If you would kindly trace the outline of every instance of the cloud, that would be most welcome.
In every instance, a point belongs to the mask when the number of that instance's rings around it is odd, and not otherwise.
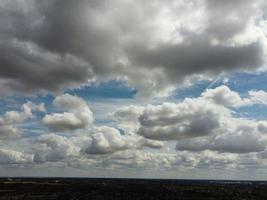
[[[258,131],[264,134],[266,134],[267,132],[267,121],[259,121],[258,126],[257,124]]]
[[[164,142],[160,141],[147,139],[145,138],[141,138],[139,141],[140,146],[153,148],[156,149],[161,149],[165,144]]]
[[[259,5],[263,5],[263,1],[254,1],[252,2],[248,0],[242,1],[241,0],[233,1],[228,0],[223,3],[219,2],[215,0],[206,0],[206,9],[212,11],[208,13],[209,26],[208,24],[206,31],[212,36],[216,38],[224,41],[236,35],[244,33],[251,25],[260,12],[259,11]],[[224,14],[227,13],[227,15]]]
[[[262,137],[259,133],[253,132],[246,132],[246,131],[246,130],[238,130],[240,131],[235,131],[231,132],[208,137],[194,139],[190,139],[180,140],[177,142],[176,149],[182,151],[184,150],[189,151],[200,151],[209,150],[221,152],[240,153],[261,152],[265,150],[266,148],[266,138]],[[251,131],[249,127],[247,131],[250,131]]]
[[[260,159],[257,158],[257,154],[253,153],[247,154],[241,154],[225,153],[221,153],[205,150],[207,151],[199,152],[179,152],[177,157],[181,159],[178,159],[178,166],[182,166],[187,168],[206,169],[219,169],[223,170],[228,169],[235,171],[246,170],[252,169],[255,170],[259,169],[264,168],[266,167],[266,163]]]
[[[88,148],[85,151],[86,153],[91,154],[103,154],[112,153],[116,151],[124,150],[128,148],[129,148],[129,144],[126,143],[126,141],[123,136],[121,136],[120,132],[116,129],[108,127],[99,127],[95,129],[94,132],[91,137],[92,137],[92,141]]]
[[[234,111],[232,109],[236,109],[243,106],[252,106],[255,104],[265,104],[265,91],[249,91],[248,95],[244,98],[237,92],[233,91],[224,85],[212,89],[206,89],[198,98],[186,98],[182,101],[177,103],[164,103],[161,105],[150,105],[143,108],[143,112],[138,116],[139,124],[138,134],[150,139],[163,140],[178,140],[187,138],[200,137],[212,135],[225,132],[234,132],[234,130],[238,130],[238,126],[245,127],[246,123],[249,130],[259,129],[258,133],[265,131],[265,121],[259,121],[255,124],[254,120],[246,120],[241,118],[237,118],[233,116]],[[250,135],[242,134],[236,137],[246,138],[246,136],[250,137]],[[252,135],[251,142],[257,140]]]
[[[259,43],[254,43],[238,47],[231,47],[223,45],[214,45],[208,40],[202,36],[193,35],[189,42],[184,44],[164,44],[156,48],[151,49],[147,49],[142,46],[134,48],[131,53],[136,64],[143,67],[147,66],[153,69],[156,66],[162,69],[164,73],[168,74],[169,84],[177,82],[176,80],[184,81],[191,76],[203,74],[207,76],[210,76],[224,72],[240,70],[240,69],[247,70],[254,70],[263,64],[262,57],[263,52],[262,51]]]
[[[154,141],[143,138],[137,135],[122,135],[117,129],[103,126],[104,127],[96,127],[93,131],[91,136],[92,140],[91,144],[85,149],[85,153],[90,154],[107,154],[116,152],[120,151],[124,151],[130,149],[142,149],[143,147],[147,147],[154,148],[158,149],[163,147],[164,143],[163,143],[159,141]]]
[[[63,160],[73,156],[79,156],[79,146],[76,146],[67,138],[66,137],[53,134],[46,134],[48,135],[43,135],[38,138],[37,143],[34,147],[34,162],[40,163],[48,161],[52,162]]]
[[[33,155],[31,154],[29,154],[18,151],[7,149],[2,149],[1,147],[0,152],[0,164],[15,164],[32,163],[33,161]]]
[[[35,111],[45,112],[45,108],[44,103],[37,105],[31,102],[27,102],[21,106],[21,112],[17,111],[7,111],[0,119],[0,123],[3,124],[9,124],[20,123],[29,118],[33,118],[34,116],[32,112]]]
[[[252,90],[248,91],[247,97],[243,98],[242,98],[238,92],[232,90],[228,87],[224,85],[222,85],[212,89],[208,89],[200,95],[200,96],[206,100],[210,101],[215,104],[221,105],[223,106],[236,108],[244,106],[251,106],[255,104],[258,104],[267,105],[267,92],[262,90]]]
[[[69,112],[57,113],[47,114],[42,120],[44,124],[52,130],[59,131],[64,131],[80,129],[87,128],[91,126],[93,122],[93,115],[89,107],[85,101],[79,97],[70,95],[71,94],[63,94],[63,95],[56,97],[53,103],[55,106],[67,111]]]
[[[175,164],[179,167],[192,168],[201,168],[210,169],[214,168],[221,169],[232,169],[236,168],[236,163],[239,162],[239,158],[241,161],[241,159],[238,155],[227,153],[220,153],[209,151],[204,151],[202,152],[196,152],[198,153],[192,152],[178,152],[177,158],[178,158]]]
[[[101,169],[108,169],[112,170],[121,169],[129,169],[150,170],[164,170],[168,169],[175,173],[180,172],[186,172],[187,170],[210,169],[222,169],[220,170],[230,169],[231,171],[246,170],[253,168],[255,170],[260,169],[266,167],[266,164],[263,158],[259,159],[256,154],[242,154],[242,155],[230,153],[220,153],[212,151],[193,152],[189,152],[183,151],[175,153],[165,152],[160,152],[154,153],[141,150],[127,150],[125,151],[121,151],[110,154],[96,155],[86,158],[77,158],[67,163],[68,166],[78,167],[81,169],[90,169],[94,168]]]
[[[163,147],[164,143],[159,141],[154,141],[146,139],[136,135],[135,136],[123,135],[116,129],[111,127],[103,126],[95,127],[84,134],[71,137],[67,137],[59,135],[53,134],[44,134],[40,136],[34,141],[33,146],[34,158],[34,162],[38,163],[51,162],[57,162],[62,161],[66,162],[73,159],[80,158],[84,159],[91,156],[104,155],[109,155],[117,152],[121,152],[129,150],[134,150],[141,149],[144,147],[159,149]]]
[[[150,139],[163,140],[174,140],[191,137],[197,137],[209,135],[214,134],[218,128],[222,127],[222,121],[224,117],[230,116],[229,111],[223,107],[212,104],[207,104],[207,101],[200,99],[194,99],[186,98],[183,102],[175,104],[176,103],[165,103],[161,105],[155,106],[149,106],[145,108],[142,114],[139,119],[141,125],[138,131],[139,134],[145,137]]]
[[[168,95],[177,85],[183,85],[197,76],[204,78],[216,76],[222,72],[243,71],[253,71],[263,66],[266,40],[263,29],[258,22],[263,21],[264,9],[263,1],[228,1],[222,4],[213,0],[191,1],[170,1],[166,3],[159,1],[124,1],[120,0],[115,3],[109,0],[102,2],[91,1],[51,0],[47,3],[34,0],[27,1],[11,1],[3,0],[0,4],[0,28],[1,37],[0,48],[2,53],[0,57],[0,90],[2,94],[42,92],[63,90],[69,87],[77,87],[82,84],[87,84],[92,81],[121,80],[138,89],[140,97]]]
[[[93,123],[93,118],[92,113],[86,102],[82,98],[68,94],[64,94],[56,97],[53,102],[54,106],[60,109],[68,111],[69,112],[47,114],[42,120],[44,124],[52,130],[61,132],[64,131],[73,131],[79,129],[78,136],[70,137],[65,137],[53,134],[43,135],[38,139],[35,151],[35,158],[36,162],[54,161],[69,159],[74,155],[98,155],[109,154],[130,149],[141,149],[145,147],[154,148],[158,149],[163,147],[164,143],[160,141],[151,140],[142,137],[133,132],[126,132],[122,133],[116,128],[105,126],[95,126]],[[138,123],[138,118],[142,111],[142,107],[134,106],[129,106],[118,110],[111,114],[114,120],[117,120],[127,124],[129,122]],[[68,153],[70,152],[76,152],[74,153]]]
[[[203,97],[203,98],[216,104],[221,105],[228,107],[238,107],[252,104],[251,100],[249,98],[243,99],[240,96],[238,92],[233,91],[228,87],[224,85],[212,89],[208,89],[200,95]]]
[[[118,123],[118,127],[123,130],[127,132],[128,134],[131,133],[135,133],[138,129],[140,125],[139,122],[139,118],[142,113],[144,109],[144,107],[140,106],[135,106],[131,105],[129,106],[125,106],[118,109],[116,109],[116,111],[109,113],[109,115],[114,121]]]
[[[252,101],[255,103],[266,105],[267,105],[267,92],[262,90],[256,91],[251,90],[253,91],[249,91],[249,95]]]
[[[45,107],[43,103],[42,103],[38,105],[31,102],[27,102],[20,107],[21,111],[8,111],[0,117],[0,138],[3,139],[9,139],[18,137],[20,135],[20,131],[18,130],[16,126],[21,123],[28,119],[30,119],[34,118],[34,116],[33,112],[37,111],[41,112],[45,112]]]
[[[159,169],[169,169],[173,168],[177,159],[177,155],[173,153],[164,153],[160,152],[156,153],[141,151],[143,150],[137,150],[133,151],[131,150],[127,150],[129,151],[119,152],[115,154],[111,155],[110,155],[109,159],[105,159],[105,161],[101,163],[103,167],[104,166],[110,166],[118,168],[124,168],[126,167],[132,169],[152,169],[150,168]]]

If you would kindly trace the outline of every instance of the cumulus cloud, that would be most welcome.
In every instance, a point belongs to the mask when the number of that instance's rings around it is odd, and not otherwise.
[[[15,164],[32,163],[33,161],[33,155],[31,154],[29,154],[18,151],[7,149],[2,149],[1,147],[0,152],[0,164]]]
[[[14,138],[19,136],[20,135],[20,131],[17,129],[16,125],[21,123],[26,120],[32,118],[34,118],[34,116],[33,112],[37,111],[41,112],[45,112],[45,108],[44,103],[42,103],[38,105],[31,102],[27,102],[21,106],[21,111],[8,111],[0,117],[0,138],[3,139]]]
[[[223,107],[212,104],[207,104],[207,101],[200,99],[191,99],[187,98],[183,102],[175,104],[176,103],[165,103],[161,105],[155,106],[149,106],[145,108],[142,114],[139,119],[141,125],[138,131],[139,134],[145,137],[150,139],[163,140],[175,140],[190,137],[197,137],[209,135],[214,134],[218,128],[222,127],[222,122],[223,118],[229,116],[230,114],[229,110],[228,110]]]
[[[267,92],[262,90],[258,90],[260,91],[249,91],[249,95],[252,101],[255,103],[266,105],[267,105]]]
[[[144,107],[140,106],[136,106],[130,105],[132,106],[128,106],[122,107],[111,113],[109,115],[114,121],[118,123],[118,127],[123,130],[127,132],[128,134],[131,133],[135,133],[139,127],[139,118],[142,113],[144,109]]]
[[[59,161],[74,156],[78,156],[79,154],[79,146],[75,146],[72,142],[72,141],[67,138],[66,137],[53,134],[47,134],[49,135],[44,135],[40,136],[36,142],[37,142],[34,147],[34,152],[35,150],[34,157],[34,162],[35,162],[39,163],[49,161]]]
[[[228,87],[224,85],[212,89],[208,89],[200,95],[203,97],[203,98],[213,103],[229,107],[238,107],[247,105],[252,104],[252,102],[250,98],[241,98],[238,92],[233,91]]]
[[[211,101],[212,103],[228,107],[232,107],[236,108],[244,106],[250,106],[254,104],[258,104],[267,105],[267,92],[262,90],[250,90],[246,96],[247,97],[241,97],[239,93],[230,89],[227,85],[222,85],[212,89],[208,89],[204,92],[201,95],[201,97],[208,101]]]
[[[46,134],[39,136],[33,145],[34,158],[34,162],[38,163],[49,162],[53,162],[66,161],[77,158],[82,157],[98,155],[107,155],[112,154],[117,152],[121,152],[129,150],[133,150],[142,149],[146,147],[158,149],[163,147],[164,143],[159,141],[149,140],[136,135],[136,136],[123,135],[116,129],[111,127],[103,126],[95,127],[86,134],[84,134],[72,137],[67,137],[54,134]]]
[[[56,97],[53,103],[55,106],[67,111],[68,112],[58,113],[46,114],[42,121],[48,127],[53,130],[58,131],[76,130],[77,129],[87,128],[91,126],[93,122],[93,115],[89,107],[85,101],[79,97],[70,95],[71,94],[63,94],[63,95]]]
[[[224,133],[210,137],[193,139],[178,140],[176,147],[177,150],[196,151],[210,150],[215,151],[221,152],[240,153],[261,152],[266,149],[266,137],[261,136],[258,132],[252,131],[250,127],[247,127],[240,130],[235,130],[234,132]]]
[[[252,106],[255,104],[264,104],[265,91],[249,91],[247,97],[241,97],[239,93],[231,90],[228,86],[223,85],[212,89],[206,89],[198,98],[185,98],[182,102],[176,103],[164,103],[161,105],[151,105],[144,107],[142,112],[139,117],[139,125],[138,134],[150,139],[163,140],[176,140],[195,137],[207,136],[225,132],[228,133],[243,127],[248,128],[248,131],[256,129],[261,130],[257,133],[266,131],[266,121],[258,121],[257,123],[252,120],[239,119],[233,116],[233,108],[238,108],[242,106]],[[242,134],[238,137],[244,138],[252,136],[251,142],[257,140],[256,136]],[[238,135],[233,135],[234,137]]]
[[[107,127],[99,127],[95,129],[93,134],[92,135],[92,141],[88,148],[85,151],[86,153],[91,154],[101,154],[112,153],[116,151],[128,149],[130,144],[127,144],[123,137],[118,130],[113,128]]]
[[[146,139],[136,135],[122,135],[117,129],[109,127],[103,127],[99,127],[95,128],[91,136],[92,140],[91,144],[89,145],[87,149],[85,149],[85,153],[90,154],[106,154],[129,149],[140,149],[144,147],[144,146],[152,148],[161,148],[165,144],[159,141],[154,141]]]
[[[21,106],[21,112],[17,111],[7,111],[0,119],[0,123],[3,124],[9,124],[20,123],[29,118],[33,118],[34,116],[32,112],[35,111],[45,112],[45,108],[44,103],[37,105],[31,102],[27,102]]]
[[[209,77],[225,72],[240,70],[252,71],[263,66],[266,40],[263,28],[259,25],[258,21],[263,21],[264,9],[263,0],[249,1],[228,1],[221,4],[214,0],[188,1],[169,1],[165,4],[161,1],[126,1],[120,0],[115,2],[109,0],[101,2],[90,1],[53,0],[42,2],[34,0],[26,1],[13,1],[3,0],[0,4],[0,28],[1,37],[0,48],[2,53],[0,57],[0,76],[1,92],[11,92],[54,91],[61,90],[67,87],[75,87],[95,80],[99,81],[115,79],[124,81],[139,90],[139,96],[167,95],[178,84],[183,84],[194,76]]]

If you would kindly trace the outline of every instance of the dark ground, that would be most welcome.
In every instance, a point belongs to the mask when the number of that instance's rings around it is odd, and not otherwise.
[[[148,200],[165,199],[187,199],[206,200],[210,199],[223,200],[233,199],[242,200],[252,199],[267,200],[267,182],[254,182],[248,181],[244,182],[230,181],[216,181],[184,180],[170,180],[118,179],[81,179],[67,178],[63,179],[49,178],[2,178],[0,181],[0,200],[10,200],[25,199],[38,200],[42,199],[49,200],[53,200],[57,199],[64,200],[72,199],[70,200],[96,199],[111,200],[115,199],[132,200],[144,199]]]

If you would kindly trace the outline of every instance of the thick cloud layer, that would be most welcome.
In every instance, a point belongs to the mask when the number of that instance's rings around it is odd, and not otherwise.
[[[228,107],[238,107],[248,105],[253,103],[250,98],[246,98],[242,99],[238,93],[229,89],[227,86],[223,85],[213,89],[208,89],[204,92],[203,92],[201,96],[208,101],[212,101],[211,102],[216,104],[221,105]]]
[[[182,85],[195,77],[204,78],[217,75],[223,72],[240,70],[252,71],[263,66],[266,40],[263,28],[258,24],[263,21],[264,1],[229,1],[222,3],[212,0],[168,1],[168,3],[156,0],[151,0],[144,2],[140,0],[120,1],[70,0],[51,0],[44,2],[34,0],[26,1],[14,1],[2,0],[0,4],[0,48],[2,53],[0,57],[0,91],[8,93],[13,92],[52,91],[63,90],[68,87],[76,87],[89,81],[119,79],[138,89],[140,96],[166,95],[178,85]]]

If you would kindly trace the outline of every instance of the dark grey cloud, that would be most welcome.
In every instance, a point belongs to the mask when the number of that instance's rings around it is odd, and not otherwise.
[[[27,43],[14,40],[10,41],[6,41],[0,42],[0,48],[2,53],[0,57],[1,66],[0,73],[2,88],[8,90],[23,91],[27,92],[49,90],[55,91],[60,90],[62,86],[71,86],[75,85],[77,86],[83,83],[86,83],[89,78],[93,76],[87,64],[71,55],[59,56],[40,49],[31,43]]]
[[[224,71],[246,70],[253,71],[263,65],[264,45],[265,38],[257,24],[262,14],[262,1],[227,1],[222,4],[212,0],[193,1],[169,1],[165,4],[160,1],[117,1],[73,0],[25,1],[11,1],[3,0],[0,4],[0,49],[2,53],[0,57],[0,76],[1,92],[59,91],[69,87],[74,87],[92,80],[102,80],[119,79],[126,82],[140,91],[140,96],[165,95],[176,85],[182,83],[193,76],[214,76]]]
[[[57,31],[48,29],[47,25],[48,21],[47,16],[43,12],[50,8],[55,2],[51,1],[48,3],[41,3],[37,1],[17,1],[10,3],[4,1],[0,4],[1,16],[1,29],[0,27],[1,37],[0,48],[2,53],[0,57],[0,61],[1,65],[0,70],[0,77],[2,81],[3,88],[7,90],[26,91],[26,92],[48,90],[56,91],[62,89],[62,87],[69,87],[75,85],[77,86],[88,81],[93,75],[90,64],[77,57],[66,52],[62,54],[56,49],[43,48],[41,39],[48,31],[52,31],[56,35],[57,32],[61,33],[62,42],[66,43],[64,31],[63,29]],[[54,45],[61,41],[56,42],[51,40]],[[52,4],[49,6],[44,4]]]
[[[206,33],[218,39],[223,40],[227,40],[232,37],[240,33],[244,32],[248,25],[253,19],[253,17],[257,17],[258,8],[256,4],[264,2],[262,1],[236,0],[235,1],[229,0],[223,1],[210,0],[206,0],[206,8],[208,12],[208,25],[206,29]]]
[[[163,69],[173,81],[181,80],[189,76],[203,73],[210,74],[217,74],[224,72],[237,70],[241,68],[244,70],[251,70],[255,69],[263,64],[263,54],[261,44],[257,42],[246,45],[233,47],[222,45],[214,45],[206,38],[199,38],[197,35],[192,37],[188,43],[180,44],[164,44],[152,49],[146,49],[142,46],[131,49],[130,55],[133,56],[132,60],[136,61],[136,65],[144,67],[147,66],[152,68],[157,67],[162,67]]]

